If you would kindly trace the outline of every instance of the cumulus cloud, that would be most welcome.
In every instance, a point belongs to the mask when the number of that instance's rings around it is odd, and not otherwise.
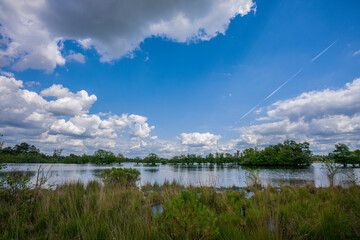
[[[239,128],[241,135],[237,142],[237,147],[247,147],[252,145],[263,146],[283,141],[287,139],[294,139],[300,141],[309,141],[312,145],[314,149],[328,151],[332,149],[334,144],[338,142],[344,142],[349,144],[354,147],[360,147],[360,79],[356,79],[352,82],[346,84],[344,88],[334,90],[326,89],[322,91],[315,91],[304,93],[294,98],[274,103],[266,113],[266,117],[260,118],[260,120],[267,120],[271,122],[260,123],[247,127]]]
[[[65,88],[61,85],[53,85],[50,87],[40,92],[41,96],[51,97],[55,97],[58,99],[47,102],[46,107],[48,111],[56,115],[60,115],[71,116],[83,114],[88,112],[88,111],[92,105],[98,98],[94,95],[89,96],[87,92],[83,90],[79,91],[75,93],[70,92],[68,88]]]
[[[195,132],[193,133],[182,133],[180,136],[180,140],[181,144],[197,147],[206,146],[216,145],[218,140],[222,137],[219,135],[215,135],[208,132],[206,133],[201,133]]]
[[[149,126],[146,117],[133,114],[130,115],[126,114],[119,115],[113,114],[88,114],[88,110],[97,99],[95,95],[90,95],[84,90],[74,93],[61,85],[54,85],[38,93],[25,89],[22,81],[0,75],[0,132],[4,134],[8,140],[18,143],[20,141],[27,141],[40,144],[40,147],[54,147],[54,145],[63,147],[69,150],[85,151],[99,147],[109,147],[113,148],[121,145],[120,149],[125,150],[125,146],[130,147],[130,144],[141,141],[146,138],[146,141],[153,141],[155,136],[149,135],[155,126]],[[124,145],[124,139],[127,136],[135,140],[128,141]],[[48,100],[43,97],[55,97],[57,100]]]
[[[224,34],[232,18],[238,15],[244,16],[254,9],[254,3],[250,0],[185,0],[181,1],[173,0],[158,0],[154,1],[138,0],[128,1],[122,0],[116,1],[74,0],[56,1],[44,0],[22,1],[2,0],[0,4],[0,33],[2,37],[0,43],[0,66],[10,66],[14,69],[19,70],[30,68],[52,71],[56,66],[65,64],[66,58],[62,54],[63,42],[67,40],[77,41],[85,49],[94,48],[100,54],[102,63],[120,58],[139,48],[140,43],[146,38],[154,36],[159,36],[178,42],[185,42],[201,40],[208,40],[220,34]],[[67,58],[82,62],[83,58],[79,55],[72,54]]]
[[[352,116],[360,111],[360,79],[356,79],[351,83],[346,84],[345,88],[334,90],[326,89],[322,91],[314,91],[302,94],[295,98],[277,102],[272,106],[275,108],[267,112],[268,117],[272,119],[277,119],[288,118],[291,120],[296,120],[303,117],[305,120],[309,120],[330,115],[341,115]]]

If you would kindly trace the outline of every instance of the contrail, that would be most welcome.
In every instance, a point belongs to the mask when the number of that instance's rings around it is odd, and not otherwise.
[[[237,121],[233,124],[235,125],[241,120],[252,112],[260,105],[275,94],[277,92],[284,86],[292,79],[296,77],[296,76],[302,72],[302,70],[301,68],[298,72],[293,75],[282,84],[270,94],[255,106],[245,114]],[[337,40],[336,40],[329,46],[324,50],[314,57],[311,61],[312,62],[313,62],[323,54],[337,42]]]
[[[256,109],[257,107],[268,99],[272,96],[278,91],[292,79],[296,77],[300,72],[301,74],[302,69],[300,69],[300,70],[289,78],[275,90],[260,102],[256,105],[250,110],[239,119],[239,121],[241,120]],[[237,122],[234,123],[237,124],[238,120]]]
[[[281,85],[269,95],[263,100],[263,102],[270,98],[272,96],[278,91],[292,79],[296,77],[302,70],[301,68],[300,70],[288,79]]]
[[[259,103],[255,106],[249,111],[240,118],[240,121],[242,119],[255,110],[262,102]],[[237,123],[236,121],[235,125]]]
[[[312,59],[311,62],[313,62],[319,57],[323,54],[331,47],[337,42],[337,40],[335,41],[329,46],[324,50]]]

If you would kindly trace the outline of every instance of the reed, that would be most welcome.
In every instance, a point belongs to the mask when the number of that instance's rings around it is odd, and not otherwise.
[[[284,186],[279,189],[268,186],[256,191],[252,198],[246,198],[245,193],[237,188],[230,188],[220,192],[211,187],[184,187],[175,182],[171,183],[167,182],[162,185],[148,184],[140,188],[133,185],[109,184],[93,181],[86,186],[78,182],[65,184],[53,190],[42,189],[18,191],[14,197],[11,192],[0,191],[0,239],[183,239],[187,237],[191,239],[360,239],[360,187],[355,185],[348,188],[337,187],[319,188],[309,185],[302,187],[294,187]],[[154,215],[153,206],[162,206],[163,212]]]

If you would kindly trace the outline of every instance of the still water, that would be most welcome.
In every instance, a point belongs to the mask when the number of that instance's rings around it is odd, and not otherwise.
[[[99,175],[103,169],[113,167],[134,168],[140,171],[141,175],[141,179],[138,185],[141,186],[147,183],[156,183],[161,184],[165,181],[175,181],[183,185],[226,187],[236,186],[239,187],[245,187],[248,181],[246,177],[247,173],[247,167],[236,166],[232,165],[207,165],[199,166],[195,165],[190,167],[179,165],[159,165],[155,167],[132,163],[124,163],[120,164],[101,165],[91,164],[8,164],[6,168],[2,169],[3,172],[12,171],[18,171],[29,172],[33,175],[31,181],[35,183],[35,175],[40,165],[49,176],[48,184],[54,186],[68,182],[74,182],[78,181],[82,182],[86,185],[89,181],[99,179]],[[259,171],[259,176],[263,185],[271,184],[273,186],[277,187],[281,185],[293,185],[301,186],[309,183],[313,184],[317,187],[325,187],[330,185],[326,175],[327,171],[323,167],[323,163],[314,163],[308,167],[298,168],[261,168]],[[349,174],[353,174],[357,180],[359,185],[360,172],[360,168],[342,168],[340,173],[335,175],[335,184],[346,186],[350,184]]]

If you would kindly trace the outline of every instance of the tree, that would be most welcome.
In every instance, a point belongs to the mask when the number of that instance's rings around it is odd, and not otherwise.
[[[32,144],[29,148],[29,151],[28,152],[32,154],[39,154],[40,152],[40,150],[33,145]]]
[[[144,158],[144,162],[150,164],[154,166],[156,163],[160,161],[160,159],[155,153],[151,153],[146,157]]]
[[[53,156],[55,159],[56,157],[59,162],[61,159],[61,155],[63,151],[63,149],[61,148],[57,148],[59,149],[53,149]]]
[[[140,157],[135,157],[134,161],[137,165],[142,161]]]
[[[345,168],[349,162],[350,164],[351,153],[347,145],[342,143],[339,143],[335,145],[335,149],[333,150],[332,155],[336,163],[344,164],[343,165]]]
[[[356,164],[360,164],[360,149],[357,149],[352,152],[351,153],[351,163],[354,167],[355,165]]]
[[[116,161],[116,158],[114,154],[110,151],[105,150],[101,149],[98,149],[94,154],[95,162],[98,163],[108,164]]]
[[[14,147],[14,151],[18,154],[22,153],[26,153],[29,152],[30,146],[28,143],[24,142],[20,144],[16,144]]]
[[[4,142],[0,142],[0,150],[1,150],[4,144]],[[0,140],[3,136],[2,133],[1,135],[0,133]]]

